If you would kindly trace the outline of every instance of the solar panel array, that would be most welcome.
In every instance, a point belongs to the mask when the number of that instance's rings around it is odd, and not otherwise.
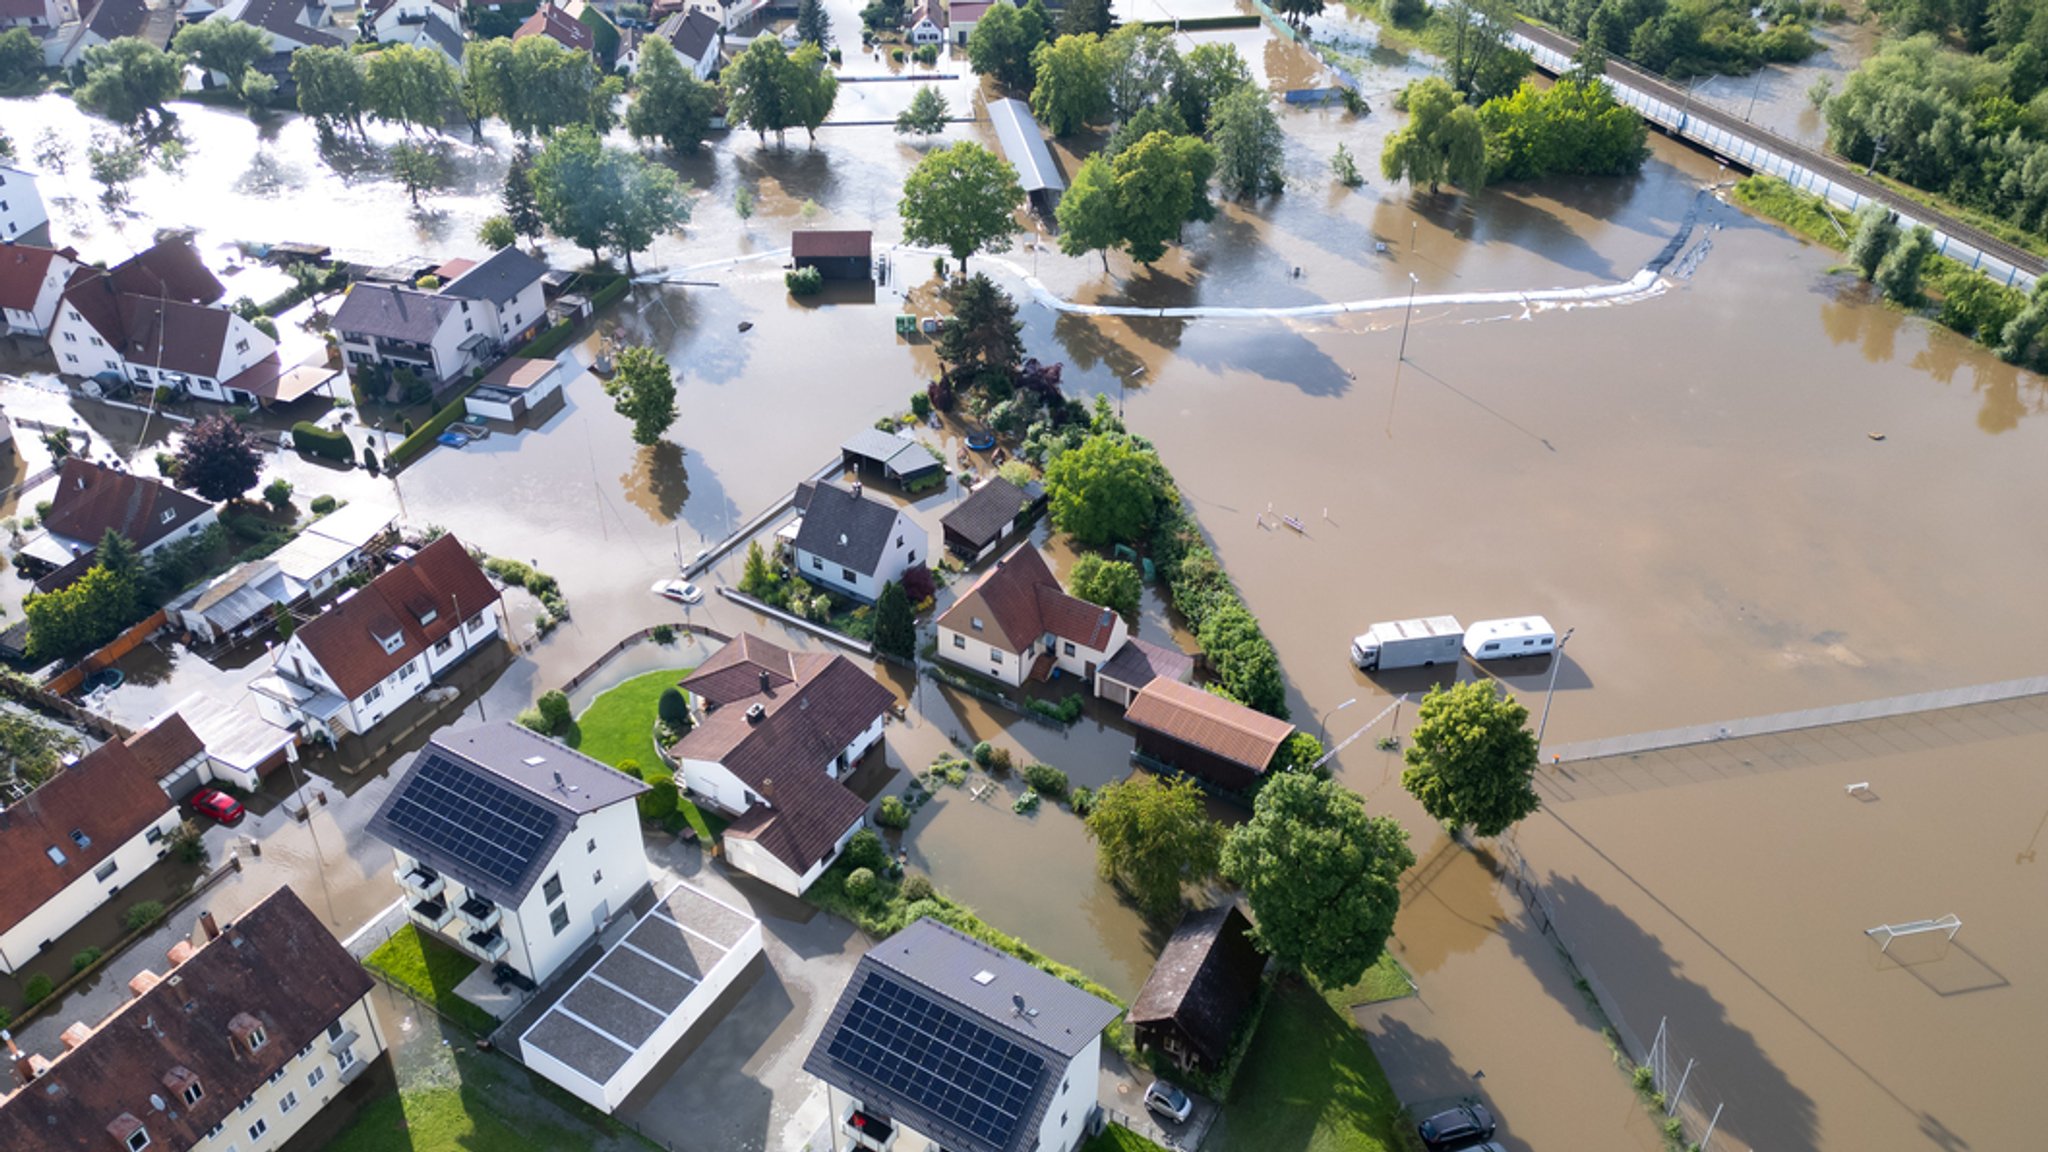
[[[1042,1057],[879,972],[868,973],[827,1052],[855,1074],[929,1111],[933,1116],[996,1147],[1007,1147],[1045,1071]]]
[[[554,811],[463,768],[430,745],[418,760],[387,815],[392,826],[422,842],[456,863],[496,882],[502,888],[515,890],[539,850],[552,836],[559,816]]]

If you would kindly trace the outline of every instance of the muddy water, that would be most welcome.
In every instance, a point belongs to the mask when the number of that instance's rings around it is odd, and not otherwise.
[[[1849,74],[1877,51],[1881,32],[1876,15],[1853,5],[1862,18],[1858,21],[1819,25],[1812,29],[1823,50],[1804,61],[1791,65],[1771,64],[1749,77],[1720,77],[1701,82],[1694,89],[1694,98],[1802,144],[1819,148],[1827,140],[1826,118],[1814,105],[1809,94],[1816,83],[1826,79],[1832,92],[1840,92]]]

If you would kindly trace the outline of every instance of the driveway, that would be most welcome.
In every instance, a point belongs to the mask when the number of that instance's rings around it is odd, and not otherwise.
[[[1201,1147],[1220,1114],[1218,1106],[1208,1098],[1188,1092],[1194,1107],[1188,1120],[1177,1124],[1165,1120],[1143,1107],[1143,1091],[1155,1078],[1148,1069],[1130,1067],[1118,1053],[1105,1049],[1100,1078],[1100,1102],[1108,1119],[1144,1136],[1166,1149],[1193,1152]]]

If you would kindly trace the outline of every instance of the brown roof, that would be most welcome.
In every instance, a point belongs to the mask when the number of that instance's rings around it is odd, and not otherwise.
[[[138,766],[148,773],[151,780],[158,780],[195,757],[205,754],[205,745],[185,720],[176,713],[171,713],[150,728],[131,736],[125,743],[136,759]]]
[[[49,515],[43,521],[47,531],[95,546],[109,529],[115,530],[141,550],[185,528],[212,506],[204,501],[159,482],[73,457],[67,458],[61,468]]]
[[[863,230],[799,230],[792,233],[792,255],[793,259],[857,257],[867,260],[871,255],[872,232]]]
[[[173,809],[173,805],[136,753],[125,744],[117,742],[102,746],[48,780],[20,802],[0,812],[0,858],[8,861],[6,883],[0,883],[0,931],[11,929],[70,884],[89,873],[124,844]],[[64,856],[61,865],[47,851],[54,847]],[[82,847],[72,835],[75,831],[88,841]],[[0,1138],[0,1147],[15,1147],[4,1139]]]
[[[1212,1066],[1225,1058],[1238,1029],[1257,994],[1266,959],[1253,942],[1250,922],[1234,902],[1218,908],[1189,912],[1177,926],[1131,1008],[1128,1020],[1136,1026],[1172,1021]]]
[[[989,569],[938,621],[939,626],[964,634],[985,634],[992,625],[1004,651],[1020,652],[1048,633],[1098,651],[1108,645],[1116,626],[1115,612],[1066,594],[1037,548],[1025,541]],[[983,628],[973,626],[976,619],[983,621]]]
[[[1036,495],[999,477],[991,477],[942,517],[941,524],[946,531],[960,536],[978,548],[998,539],[1006,527],[1038,499]]]
[[[188,238],[173,236],[165,239],[114,267],[106,274],[114,291],[201,305],[216,303],[226,295],[225,287],[210,271]]]
[[[1156,678],[1164,677],[1185,683],[1191,679],[1194,659],[1179,650],[1160,646],[1133,637],[1099,669],[1099,677],[1134,688],[1142,688]]]
[[[551,359],[539,359],[514,356],[509,357],[482,378],[479,386],[503,388],[516,391],[529,389],[542,382],[558,368],[557,362]]]
[[[357,697],[430,648],[465,620],[495,603],[501,595],[454,535],[444,535],[422,549],[416,556],[392,568],[294,633],[348,699]],[[400,636],[401,643],[388,653],[379,637]]]
[[[59,1054],[37,1082],[0,1103],[0,1147],[62,1152],[105,1152],[121,1148],[107,1133],[121,1117],[134,1117],[147,1127],[152,1148],[193,1148],[217,1124],[233,1123],[240,1104],[373,988],[371,979],[290,888],[278,888],[201,947],[161,981],[117,1009],[78,1048]],[[182,1068],[200,1083],[202,1098],[186,1106],[171,1087]],[[267,1042],[253,1054],[232,1041],[252,1023],[262,1026]],[[168,1110],[154,1108],[151,1096],[171,1097]]]
[[[564,9],[552,3],[547,3],[520,25],[513,35],[515,41],[538,35],[544,35],[569,49],[586,52],[593,51],[595,44],[594,33]]]
[[[800,873],[821,860],[864,809],[866,804],[824,771],[827,765],[895,703],[894,694],[842,655],[793,652],[743,633],[680,685],[708,705],[702,721],[671,749],[671,755],[721,764],[765,800],[726,832],[753,839]],[[747,715],[756,703],[764,709],[758,720]]]
[[[59,257],[75,260],[76,252],[70,249],[62,251],[28,245],[0,244],[0,308],[12,308],[24,311],[31,311],[41,293],[44,279],[52,262]],[[41,1],[37,0],[36,11],[41,12]]]
[[[1256,773],[1264,772],[1281,744],[1295,731],[1294,726],[1194,686],[1161,677],[1150,682],[1138,694],[1126,712],[1126,721],[1237,763]]]
[[[220,376],[232,315],[224,309],[130,294],[118,297],[122,317],[120,354],[130,363],[216,379]]]

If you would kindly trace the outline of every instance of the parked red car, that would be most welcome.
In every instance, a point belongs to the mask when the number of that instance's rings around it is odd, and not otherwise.
[[[229,824],[240,820],[246,814],[243,806],[233,798],[220,790],[208,788],[200,790],[192,797],[192,804],[195,811],[210,817],[218,823]]]

